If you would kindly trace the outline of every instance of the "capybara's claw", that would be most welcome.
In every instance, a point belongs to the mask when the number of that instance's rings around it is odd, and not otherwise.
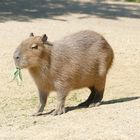
[[[89,106],[89,108],[94,107],[96,107],[100,105],[101,103],[102,102],[98,102],[96,103],[91,103]]]
[[[52,114],[53,116],[60,115],[65,113],[65,108],[63,107],[64,108],[60,108],[53,111]]]

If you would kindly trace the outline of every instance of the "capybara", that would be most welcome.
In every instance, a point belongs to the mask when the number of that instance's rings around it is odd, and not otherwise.
[[[84,87],[88,87],[91,91],[90,95],[85,102],[78,105],[81,107],[88,107],[95,106],[99,105],[103,97],[105,86],[106,78],[108,71],[112,64],[114,55],[111,47],[108,43],[103,36],[93,31],[85,30],[69,35],[58,41],[52,42],[48,42],[48,38],[45,34],[41,36],[35,36],[31,32],[30,37],[23,41],[18,47],[14,53],[14,58],[16,66],[21,69],[23,68],[27,68],[32,76],[37,86],[39,91],[40,105],[38,111],[34,115],[41,115],[44,109],[48,96],[51,91],[57,91],[57,104],[56,108],[53,113],[53,115],[59,115],[65,112],[65,106],[64,106],[66,98],[68,94],[71,90],[78,89]]]

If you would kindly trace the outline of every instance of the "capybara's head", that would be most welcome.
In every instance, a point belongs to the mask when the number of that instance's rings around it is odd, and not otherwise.
[[[29,68],[38,66],[40,61],[43,56],[43,54],[45,50],[46,49],[44,44],[47,42],[47,38],[48,38],[45,33],[43,36],[34,36],[33,33],[31,33],[29,38],[28,38],[22,42],[21,43],[15,51],[14,54],[14,59],[16,67],[21,68]]]

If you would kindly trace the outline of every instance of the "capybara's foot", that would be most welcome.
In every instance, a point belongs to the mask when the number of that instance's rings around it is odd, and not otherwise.
[[[44,113],[40,112],[35,112],[37,113],[32,114],[32,116],[40,116]]]
[[[55,115],[60,115],[65,113],[65,108],[63,107],[59,107],[61,108],[58,108],[52,112],[52,115],[57,116]]]
[[[92,107],[96,107],[100,105],[101,103],[102,102],[98,102],[96,103],[92,103],[88,106],[91,108]]]

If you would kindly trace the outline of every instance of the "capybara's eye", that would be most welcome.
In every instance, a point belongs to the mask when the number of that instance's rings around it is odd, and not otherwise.
[[[38,49],[38,45],[36,44],[32,44],[31,48],[34,49]]]

